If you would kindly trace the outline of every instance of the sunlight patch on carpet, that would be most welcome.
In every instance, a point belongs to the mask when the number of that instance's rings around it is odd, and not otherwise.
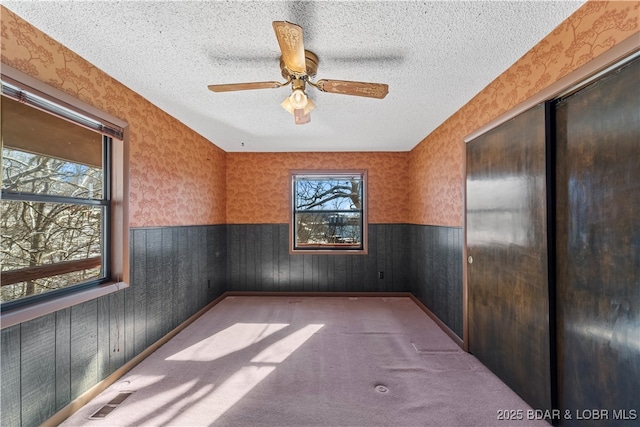
[[[238,402],[274,370],[276,366],[245,366],[235,373],[211,394],[210,399],[215,404],[207,408],[208,414],[208,418],[212,424],[229,409]]]
[[[319,330],[325,325],[322,324],[310,324],[291,334],[279,341],[273,344],[254,357],[251,361],[253,363],[281,363],[291,354]]]
[[[213,392],[211,397],[216,407],[208,409],[213,423],[229,409],[238,402],[272,372],[276,369],[276,366],[244,366],[221,385]],[[321,324],[310,324],[293,333],[269,346],[251,360],[251,363],[272,363],[277,364],[281,363],[293,353],[320,329],[325,325]]]
[[[290,325],[285,323],[237,323],[167,358],[166,360],[181,361],[195,361],[210,362],[246,348],[247,348]]]

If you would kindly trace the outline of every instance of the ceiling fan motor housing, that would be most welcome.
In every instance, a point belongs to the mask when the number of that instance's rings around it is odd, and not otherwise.
[[[288,80],[290,79],[295,79],[304,76],[311,78],[315,77],[317,70],[319,61],[317,55],[310,51],[305,50],[306,73],[299,73],[293,72],[286,67],[284,60],[282,56],[280,58],[280,63],[281,73],[284,79]]]

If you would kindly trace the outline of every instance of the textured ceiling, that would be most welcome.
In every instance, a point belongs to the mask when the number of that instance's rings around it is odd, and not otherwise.
[[[80,1],[41,2],[2,0],[6,7],[227,151],[403,151],[411,149],[582,5],[583,1],[444,1],[438,2],[394,1],[341,2],[333,1]],[[389,84],[389,94],[382,100],[323,93],[308,87],[307,92],[317,106],[308,125],[295,125],[293,117],[278,105],[290,92],[290,87],[216,94],[207,89],[208,84],[280,80],[279,50],[272,26],[273,20],[285,20],[303,26],[305,48],[317,54],[320,62],[316,78],[365,81]]]

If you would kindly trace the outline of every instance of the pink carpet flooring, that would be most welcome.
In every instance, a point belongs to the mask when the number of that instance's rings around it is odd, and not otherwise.
[[[535,412],[475,358],[464,352],[426,315],[408,298],[358,297],[227,297],[63,423],[67,426],[445,426],[550,426],[545,421],[535,420]],[[101,421],[88,418],[121,392],[134,392]],[[523,420],[504,420],[505,413]]]

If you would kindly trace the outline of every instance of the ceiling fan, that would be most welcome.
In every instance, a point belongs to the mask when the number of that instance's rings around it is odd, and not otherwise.
[[[222,92],[274,88],[292,85],[292,94],[280,105],[288,111],[293,114],[296,124],[304,124],[310,122],[310,113],[315,107],[314,103],[308,97],[305,91],[307,84],[323,92],[359,96],[382,99],[388,94],[388,84],[323,79],[314,82],[310,79],[315,77],[319,61],[317,56],[312,52],[304,49],[302,28],[295,24],[284,21],[274,21],[273,26],[282,54],[280,58],[281,75],[287,80],[283,83],[274,81],[209,85],[208,89],[214,92]]]

